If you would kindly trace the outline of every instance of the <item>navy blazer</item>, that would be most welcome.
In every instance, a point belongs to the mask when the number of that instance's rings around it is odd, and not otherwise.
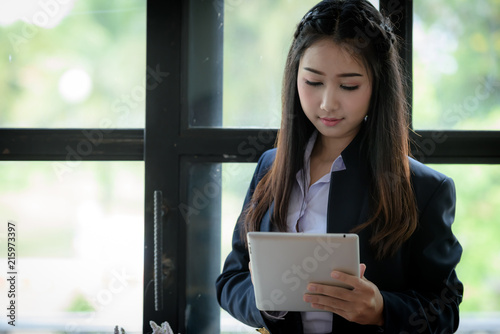
[[[373,251],[368,245],[372,230],[368,227],[359,233],[360,261],[366,264],[365,277],[378,287],[384,299],[384,324],[382,328],[357,324],[333,314],[332,333],[452,333],[456,331],[459,321],[459,307],[463,293],[463,286],[457,277],[455,269],[461,258],[462,248],[451,230],[455,212],[455,190],[453,181],[444,175],[410,158],[412,184],[417,202],[419,219],[417,229],[393,257],[377,260]],[[227,258],[222,272],[216,282],[218,303],[235,318],[248,325],[256,327],[265,327],[272,333],[303,333],[300,312],[288,312],[284,320],[273,320],[266,317],[256,308],[254,292],[248,267],[249,257],[244,241],[240,237],[240,226],[243,220],[241,215],[233,233],[232,250]],[[366,221],[369,216],[369,176],[366,159],[360,153],[360,135],[341,153],[346,169],[332,173],[331,177],[327,219],[327,233],[346,233],[356,226]],[[249,202],[257,184],[273,163],[276,151],[274,149],[264,153],[260,158],[244,202],[244,209]],[[271,231],[271,208],[265,215],[261,223],[260,231]],[[397,176],[387,175],[397,181]]]

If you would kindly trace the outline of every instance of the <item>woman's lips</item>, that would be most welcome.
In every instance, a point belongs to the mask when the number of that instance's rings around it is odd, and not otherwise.
[[[332,118],[322,117],[324,118],[320,118],[320,119],[324,125],[331,127],[337,125],[343,119]]]

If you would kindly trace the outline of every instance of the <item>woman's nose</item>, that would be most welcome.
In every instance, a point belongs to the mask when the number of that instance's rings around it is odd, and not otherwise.
[[[339,102],[337,96],[337,92],[332,88],[328,88],[326,89],[325,89],[323,94],[321,106],[320,106],[322,110],[327,111],[333,111],[339,108]]]

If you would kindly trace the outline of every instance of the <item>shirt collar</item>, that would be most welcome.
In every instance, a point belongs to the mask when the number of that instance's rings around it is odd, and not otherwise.
[[[306,169],[308,174],[309,174],[309,167],[310,157],[315,143],[317,139],[318,134],[318,130],[314,131],[309,140],[306,146],[305,152],[304,155],[304,169]],[[333,162],[331,167],[330,172],[334,172],[344,170],[346,169],[346,167],[343,160],[342,155],[339,155]]]
[[[318,131],[314,131],[306,145],[304,156],[304,168],[297,172],[296,177],[302,191],[305,192],[304,184],[306,188],[310,186],[310,157],[316,141],[318,135]],[[339,155],[334,161],[331,166],[330,173],[324,176],[316,182],[330,182],[331,173],[334,172],[341,171],[346,169],[346,167],[343,160],[342,155]]]

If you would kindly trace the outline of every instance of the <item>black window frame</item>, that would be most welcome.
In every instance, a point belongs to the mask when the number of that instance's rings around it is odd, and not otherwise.
[[[189,13],[196,7],[218,5],[221,10],[225,1],[173,0],[164,2],[147,0],[147,66],[157,67],[169,73],[164,84],[146,92],[146,129],[114,129],[104,134],[105,139],[90,152],[77,157],[82,161],[145,161],[145,183],[144,298],[143,331],[150,332],[149,321],[169,321],[175,332],[185,333],[186,327],[186,228],[178,208],[188,198],[187,176],[183,168],[186,162],[203,161],[215,163],[234,162],[255,162],[264,151],[272,147],[273,140],[254,146],[251,154],[242,153],[240,144],[260,137],[264,131],[267,137],[276,138],[277,129],[262,129],[192,128],[188,126],[187,96],[189,69],[186,60],[189,53],[189,27],[197,24]],[[420,130],[416,129],[409,132],[413,141],[411,154],[424,163],[443,164],[500,164],[500,131],[476,131]],[[69,159],[67,146],[76,148],[78,144],[89,140],[85,134],[89,131],[102,131],[102,129],[50,129],[28,128],[24,129],[2,128],[0,132],[0,161],[63,161]],[[149,283],[155,278],[154,190],[160,190],[163,194],[160,239],[159,251],[167,253],[175,259],[175,265],[172,269],[173,283],[168,289],[160,289],[160,294],[156,296],[156,310],[154,290]],[[405,42],[402,55],[408,75],[408,87],[412,88],[412,1],[380,0],[380,7],[387,13],[392,11],[391,17],[396,23],[397,33]],[[216,29],[225,16],[221,15],[209,26],[204,25],[203,29]]]
[[[194,22],[188,22],[191,6],[207,6],[207,2],[194,0],[183,3],[178,2],[173,12],[172,7],[166,6],[162,9],[160,5],[148,12],[148,22],[154,16],[159,18],[167,16],[166,11],[170,9],[168,15],[172,20],[169,30],[165,23],[165,31],[156,35],[162,39],[148,39],[148,44],[156,45],[161,42],[176,46],[175,54],[171,54],[172,50],[159,49],[153,46],[154,51],[148,47],[148,65],[152,66],[163,59],[177,69],[174,75],[176,79],[169,89],[167,84],[162,86],[160,91],[150,92],[149,97],[154,98],[156,102],[148,99],[146,142],[146,171],[166,163],[167,168],[155,169],[160,175],[145,175],[152,180],[146,182],[146,202],[151,201],[154,190],[164,187],[168,215],[163,226],[170,226],[170,232],[163,235],[167,240],[166,245],[172,249],[171,254],[177,257],[176,280],[177,284],[163,293],[164,301],[168,296],[170,301],[176,300],[175,306],[170,305],[161,312],[153,312],[149,319],[168,320],[177,331],[184,332],[186,328],[186,318],[185,309],[187,302],[185,281],[187,268],[186,261],[187,257],[185,243],[187,239],[185,224],[178,210],[179,205],[188,201],[188,182],[183,163],[189,161],[220,163],[231,162],[256,162],[261,154],[272,147],[277,134],[277,129],[253,128],[189,127],[188,122],[187,95],[189,72],[185,61],[189,56],[189,37],[188,28]],[[414,130],[410,129],[412,156],[425,163],[440,164],[500,164],[500,153],[497,148],[500,143],[500,131]],[[380,9],[390,14],[391,18],[396,24],[396,33],[405,41],[401,51],[408,82],[410,102],[412,94],[412,47],[413,1],[380,0]],[[251,154],[243,153],[239,144],[257,141],[264,131],[272,140],[253,146]],[[170,134],[162,149],[152,149],[148,155],[148,142],[157,147],[159,143],[153,144],[155,136],[159,136],[166,131]],[[167,97],[173,103],[167,108],[158,108]],[[153,105],[158,110],[164,110],[162,114],[149,114]],[[152,132],[149,124],[165,124]],[[152,209],[146,215],[146,220],[152,220]],[[212,29],[219,27],[221,22],[213,22]],[[211,4],[223,5],[224,1],[215,1]],[[205,21],[204,29],[211,29]],[[147,237],[151,237],[154,233],[150,230]],[[152,52],[161,52],[152,57]],[[214,115],[216,120],[221,115]],[[224,14],[218,19],[223,20]],[[179,29],[173,28],[174,23]],[[152,271],[153,265],[148,269]],[[153,304],[152,300],[147,303]]]

